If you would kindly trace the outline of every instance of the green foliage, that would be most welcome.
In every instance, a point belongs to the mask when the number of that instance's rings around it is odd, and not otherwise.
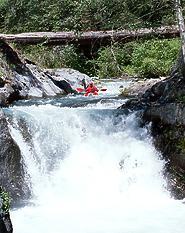
[[[179,94],[181,95],[177,94],[176,99],[176,101],[181,103],[185,103],[185,95]]]
[[[180,152],[184,154],[185,152],[185,139],[183,138],[179,139],[176,143],[176,147]]]
[[[134,0],[47,0],[43,1],[37,0],[0,0],[0,28],[1,32],[13,32],[40,31],[72,30],[80,31],[89,30],[102,30],[126,28],[135,28],[142,27],[159,26],[163,24],[175,24],[175,18],[173,8],[173,1],[169,0],[140,0],[142,1]],[[183,0],[182,5],[184,4],[185,0]]]
[[[160,26],[162,22],[171,23],[172,17],[174,23],[174,1],[168,0],[139,0],[141,1],[135,0],[126,0],[127,5],[130,12],[137,17],[138,17],[144,26]]]
[[[41,45],[30,45],[22,46],[14,45],[14,46],[24,57],[42,67],[47,68],[68,68],[66,67],[72,68],[78,70],[82,72],[89,73],[91,70],[90,64],[88,64],[87,59],[78,50],[78,48],[73,45],[55,46],[51,46],[49,47]]]
[[[123,72],[123,66],[128,63],[129,63],[130,58],[130,54],[128,53],[127,52],[128,45],[125,45],[125,47],[115,44],[116,45],[112,45],[109,47],[103,47],[99,50],[97,59],[95,59],[90,63],[94,64],[95,72],[96,75],[103,78],[106,77],[116,77],[120,76]]]
[[[2,200],[2,206],[0,210],[0,212],[7,213],[9,211],[10,207],[10,198],[8,192],[6,192],[1,186],[0,189],[0,197]]]
[[[126,74],[131,75],[138,75],[142,77],[152,77],[167,76],[173,64],[177,57],[178,52],[180,47],[180,41],[177,39],[172,39],[168,40],[155,40],[132,42],[123,45],[119,44],[113,44],[110,46],[100,48],[96,56],[93,60],[89,60],[80,52],[78,48],[73,45],[59,46],[53,46],[49,47],[41,45],[31,46],[21,46],[17,47],[18,49],[25,57],[34,62],[42,67],[49,68],[56,68],[69,67],[78,70],[91,76],[98,76],[101,78],[113,77],[117,77]]]
[[[136,73],[146,77],[159,76],[166,76],[170,70],[174,62],[177,58],[177,56],[180,46],[180,42],[177,38],[172,40],[153,40],[147,41],[143,43],[139,43],[138,46],[135,46],[132,55],[131,65]]]
[[[113,45],[110,47],[101,48],[98,54],[98,58],[92,61],[91,63],[95,64],[95,75],[102,77],[114,77],[119,76],[125,73],[129,75],[139,75],[143,77],[152,77],[167,76],[173,64],[177,57],[178,52],[180,47],[180,43],[178,39],[172,39],[170,40],[151,40],[143,42],[144,41],[138,42],[131,42],[127,44],[123,45]]]

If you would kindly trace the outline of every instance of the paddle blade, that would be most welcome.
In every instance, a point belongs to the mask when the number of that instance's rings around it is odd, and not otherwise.
[[[84,88],[76,88],[77,93],[78,92],[82,92],[85,91]]]
[[[107,91],[107,88],[103,88],[101,89],[99,90],[101,91]]]

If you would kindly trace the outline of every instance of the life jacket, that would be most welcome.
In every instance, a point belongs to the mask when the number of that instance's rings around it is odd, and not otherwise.
[[[99,91],[96,86],[88,86],[85,93],[85,96],[87,96],[91,93],[94,95],[98,95],[98,91]]]

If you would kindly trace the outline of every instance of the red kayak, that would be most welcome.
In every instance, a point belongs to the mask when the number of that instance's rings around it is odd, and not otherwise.
[[[81,93],[85,92],[85,89],[83,88],[78,87],[80,88],[76,88],[76,91],[79,93]],[[83,95],[85,96],[89,96],[90,94],[94,95],[98,95],[98,92],[96,91],[93,93],[88,93],[88,92]],[[107,91],[107,88],[102,88],[98,91]]]

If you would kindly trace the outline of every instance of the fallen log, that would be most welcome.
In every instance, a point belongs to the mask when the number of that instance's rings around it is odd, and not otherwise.
[[[110,43],[113,41],[117,42],[117,41],[125,43],[136,39],[143,38],[151,39],[156,37],[161,38],[170,38],[179,37],[179,30],[178,26],[175,25],[171,26],[165,26],[157,28],[146,28],[135,30],[124,30],[118,31],[114,30],[108,31],[91,31],[78,33],[72,32],[35,32],[16,34],[0,34],[0,38],[8,42],[11,42],[23,44],[36,44],[40,43],[49,44],[71,44],[69,43],[84,45],[89,45],[96,44],[105,45]]]

